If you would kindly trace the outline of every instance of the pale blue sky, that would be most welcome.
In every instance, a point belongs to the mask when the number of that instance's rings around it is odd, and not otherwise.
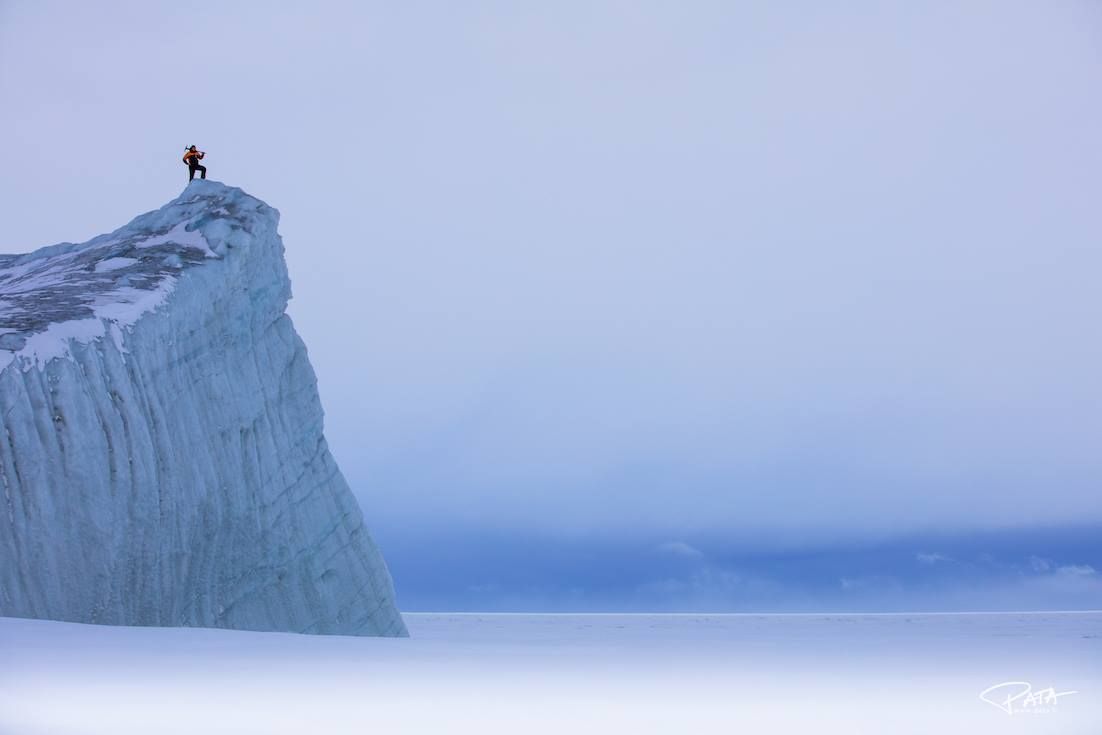
[[[295,293],[291,311],[318,372],[331,446],[380,536],[431,541],[437,530],[683,539],[718,535],[795,546],[939,531],[1102,522],[1102,341],[1101,336],[1102,6],[1089,2],[761,2],[57,3],[0,1],[0,134],[4,143],[0,250],[12,252],[106,232],[176,196],[187,178],[179,157],[186,143],[205,148],[211,177],[245,188],[279,209]]]

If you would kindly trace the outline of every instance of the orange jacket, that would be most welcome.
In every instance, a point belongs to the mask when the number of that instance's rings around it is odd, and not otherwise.
[[[190,159],[194,158],[198,160],[204,157],[205,153],[197,151],[192,151],[188,150],[185,154],[182,161],[190,165],[191,165],[192,161]]]

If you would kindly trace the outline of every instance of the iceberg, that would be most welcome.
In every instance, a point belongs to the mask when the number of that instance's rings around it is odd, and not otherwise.
[[[285,310],[291,293],[275,209],[242,191],[211,180],[195,180],[175,200],[115,231],[81,244],[62,243],[27,254],[0,256],[0,616],[120,625],[187,626],[326,634],[406,636],[386,563],[365,527],[362,512],[330,453],[323,432],[323,412],[305,347]]]

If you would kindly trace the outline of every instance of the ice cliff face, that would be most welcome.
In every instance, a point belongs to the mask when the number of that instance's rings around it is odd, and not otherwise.
[[[241,191],[212,181],[195,181],[174,201],[116,231],[79,245],[61,244],[0,261],[0,615],[126,625],[197,626],[360,635],[405,635],[388,571],[363,522],[361,512],[326,446],[315,376],[285,308],[291,293],[274,209]]]

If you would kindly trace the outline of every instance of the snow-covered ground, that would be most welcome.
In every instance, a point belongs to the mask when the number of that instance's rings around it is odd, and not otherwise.
[[[1102,613],[819,615],[652,615],[428,614],[406,614],[410,639],[326,637],[200,629],[112,627],[0,618],[0,733],[7,735],[160,733],[534,733],[1099,733],[1102,728]],[[1019,696],[1025,684],[1010,685],[980,698],[981,691],[1005,682],[1029,682],[1035,695],[1051,687],[1057,695]]]

